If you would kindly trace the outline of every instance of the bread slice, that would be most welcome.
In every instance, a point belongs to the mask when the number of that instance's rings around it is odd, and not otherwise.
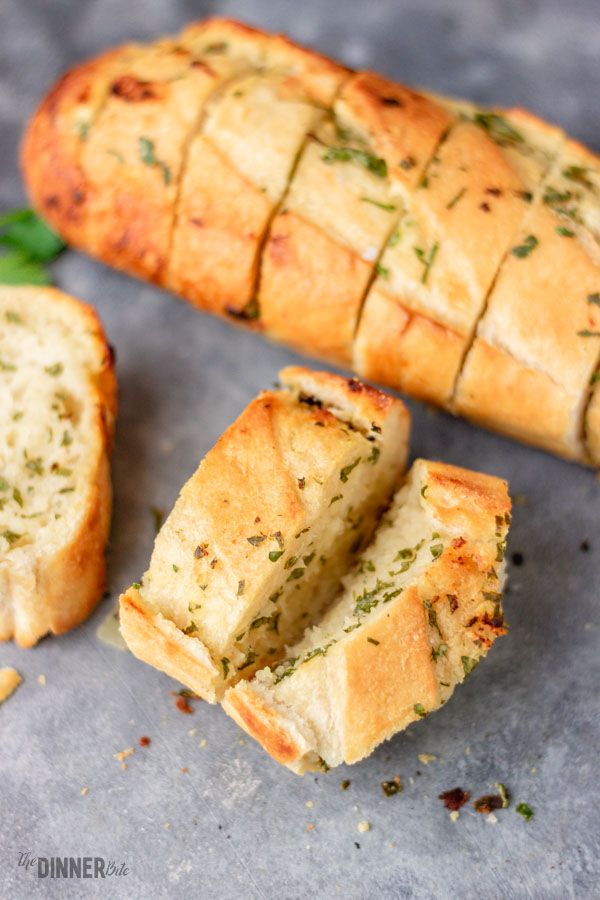
[[[111,353],[98,318],[91,308],[54,289],[3,286],[0,290],[0,512],[0,640],[15,639],[21,646],[30,647],[49,632],[60,634],[76,626],[87,617],[102,595],[105,581],[104,551],[108,537],[111,507],[109,460],[116,410],[116,384]]]
[[[292,366],[280,372],[282,389],[264,392],[250,404],[209,453],[184,488],[157,538],[149,569],[141,581],[120,598],[121,631],[133,654],[176,678],[210,702],[219,700],[228,686],[284,655],[284,646],[299,639],[306,626],[321,616],[338,589],[339,581],[369,538],[378,518],[397,486],[406,458],[409,418],[403,403],[351,379]]]
[[[510,519],[510,502],[505,481],[440,463],[417,460],[370,544],[344,582],[344,589],[316,626],[308,629],[300,642],[288,648],[288,658],[227,691],[222,706],[248,734],[256,738],[274,758],[298,773],[360,760],[391,735],[440,707],[488,651],[496,637],[505,632],[501,603],[506,535]]]

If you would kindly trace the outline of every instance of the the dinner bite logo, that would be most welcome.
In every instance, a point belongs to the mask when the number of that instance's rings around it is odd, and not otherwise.
[[[96,856],[88,856],[78,857],[66,856],[62,857],[56,856],[33,856],[30,850],[18,852],[18,866],[24,868],[28,872],[39,878],[83,878],[87,879],[126,876],[130,870],[124,862],[118,863],[114,860]]]

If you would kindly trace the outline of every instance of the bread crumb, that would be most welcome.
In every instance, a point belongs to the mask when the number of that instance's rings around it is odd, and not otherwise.
[[[531,774],[536,774],[537,772],[537,766],[536,768],[535,766],[531,768]]]
[[[467,746],[465,749],[465,755],[469,755],[471,754],[471,750],[470,746]]]
[[[360,822],[359,822],[357,826],[357,830],[361,833],[365,833],[371,830],[371,824],[368,820],[364,820]]]
[[[164,822],[164,828],[167,830],[171,829],[171,827],[172,827],[170,822],[166,822],[165,824]]]
[[[46,677],[44,674],[40,674],[37,678],[37,683],[41,686],[45,686],[46,684]]]
[[[191,736],[195,736],[197,733],[197,729],[195,728],[193,728],[188,730],[188,735]]]
[[[396,846],[395,842],[389,842],[388,845],[390,848],[394,849]]]
[[[21,684],[22,679],[19,673],[12,667],[5,667],[0,669],[0,703],[4,702],[16,689]]]
[[[306,831],[309,832],[315,829],[315,824],[313,823],[308,823],[306,827]]]
[[[418,755],[418,759],[422,764],[427,765],[432,762],[439,758],[433,754],[423,753]]]
[[[89,787],[85,786],[80,789],[80,792],[81,796],[86,796],[89,792]]]
[[[314,807],[314,803],[312,800],[308,800],[306,803],[306,807],[308,808],[312,808]]]
[[[199,747],[203,748],[203,747],[207,746],[207,739],[202,739],[199,743]]]
[[[244,738],[240,738],[239,740],[239,744],[241,745],[245,745],[246,744],[246,740]]]
[[[121,762],[121,769],[123,770],[127,770],[128,768],[128,764],[123,762],[122,764]]]
[[[114,759],[120,762],[132,755],[134,752],[134,748],[130,747],[116,753],[112,755]]]
[[[496,816],[492,813],[486,816],[486,822],[489,824],[497,824],[498,820]]]
[[[452,810],[449,815],[452,822],[457,822],[460,816],[460,813],[456,810]]]

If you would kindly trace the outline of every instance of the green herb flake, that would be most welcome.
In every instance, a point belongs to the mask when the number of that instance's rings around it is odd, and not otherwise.
[[[168,186],[171,181],[171,173],[168,166],[156,156],[154,142],[147,137],[141,136],[138,142],[140,159],[146,165],[152,167],[158,167],[162,174],[164,184]]]
[[[387,204],[365,196],[360,198],[362,202],[370,204],[384,211],[388,212],[392,212],[397,210],[397,206],[394,204]]]
[[[413,708],[415,713],[420,717],[425,717],[427,714],[427,712],[423,705],[419,703],[415,704]]]
[[[173,563],[172,566],[172,568],[175,573],[179,572],[179,566]]]
[[[350,474],[354,469],[360,463],[361,459],[359,456],[355,461],[340,470],[340,479],[343,483],[347,482]]]
[[[473,122],[478,126],[487,132],[491,139],[502,146],[520,144],[525,143],[523,136],[509,123],[505,117],[493,112],[478,112],[473,117]]]
[[[385,267],[379,261],[375,265],[375,271],[378,276],[386,280],[389,278],[390,272],[389,268]]]
[[[15,532],[9,529],[4,530],[1,535],[8,543],[10,547],[19,540],[23,535]]]
[[[8,310],[5,314],[6,321],[12,324],[18,324],[20,325],[24,323],[20,315],[12,310]]]
[[[64,371],[64,367],[62,363],[58,362],[57,363],[44,367],[45,372],[52,377],[57,377],[61,375]]]
[[[23,498],[21,493],[19,489],[15,487],[12,492],[13,500],[17,503],[19,507],[23,508]]]
[[[0,491],[7,491],[9,488],[9,484],[7,480],[3,477],[0,477]]]
[[[575,232],[572,230],[563,226],[559,226],[554,229],[558,235],[571,238],[575,236]]]
[[[400,240],[400,231],[396,229],[390,236],[387,242],[388,247],[392,248],[398,244]]]
[[[288,583],[290,581],[297,580],[303,576],[305,572],[304,568],[299,567],[292,570],[290,574],[287,579]]]
[[[32,458],[26,458],[25,467],[32,475],[36,475],[40,476],[43,475],[42,457]]]
[[[247,538],[247,540],[252,546],[256,547],[263,543],[266,539],[266,535],[256,535]]]
[[[600,337],[600,331],[595,331],[588,329],[584,329],[577,332],[577,336],[586,338],[591,337]]]
[[[444,548],[442,544],[435,544],[430,547],[431,554],[433,559],[437,559],[442,553]]]
[[[339,162],[354,162],[364,167],[370,172],[378,177],[383,178],[387,177],[388,171],[386,161],[382,158],[373,155],[362,149],[346,147],[329,147],[326,152],[322,157],[323,163],[332,164]]]
[[[342,499],[343,495],[342,494],[338,494],[334,496],[330,502],[329,507],[335,503]]]
[[[446,209],[450,210],[454,208],[466,193],[467,188],[463,187],[448,203],[446,206]]]
[[[479,660],[471,658],[466,656],[462,656],[461,660],[465,676],[468,676],[474,669],[478,664]]]
[[[371,637],[367,637],[367,642],[368,642],[376,646],[379,646],[381,642]]]
[[[587,296],[587,301],[588,303],[600,306],[600,292],[594,292],[596,293],[592,293]]]
[[[271,562],[275,562],[280,559],[280,558],[283,554],[284,550],[274,550],[269,552],[269,559]]]
[[[227,679],[229,672],[230,665],[230,661],[227,657],[223,657],[221,660],[221,664],[223,669],[223,679]]]
[[[528,804],[523,802],[516,805],[516,812],[520,814],[528,823],[534,817],[534,812]]]
[[[276,685],[289,676],[294,672],[296,664],[300,657],[285,659],[277,668],[276,671],[280,674],[276,674],[274,680],[274,685]]]
[[[579,184],[587,189],[594,190],[594,183],[587,177],[589,169],[581,166],[573,165],[564,169],[562,173],[564,177]]]
[[[257,654],[251,648],[247,653],[244,661],[241,665],[236,668],[240,671],[248,667],[254,663],[257,658]]]
[[[366,458],[365,462],[375,465],[379,459],[381,451],[379,447],[374,446],[372,449],[371,454]]]
[[[517,258],[527,258],[533,250],[538,246],[538,240],[535,236],[530,234],[524,239],[523,243],[512,248],[511,254]]]
[[[423,272],[421,278],[421,283],[426,284],[428,280],[430,271],[439,250],[439,243],[435,242],[427,254],[424,249],[420,247],[414,247],[414,252],[418,260],[423,264]]]
[[[139,591],[141,587],[141,583],[139,582],[135,582],[132,584],[132,588]]]

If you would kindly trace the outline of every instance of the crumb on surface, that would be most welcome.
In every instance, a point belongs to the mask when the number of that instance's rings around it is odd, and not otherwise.
[[[447,809],[454,811],[458,811],[470,798],[470,792],[466,791],[459,787],[457,787],[441,793],[438,797],[443,802]]]
[[[203,748],[207,746],[207,739],[203,738],[199,743],[199,747]]]
[[[41,686],[45,686],[46,684],[46,676],[43,674],[39,674],[37,677],[37,683]]]
[[[422,764],[427,765],[431,762],[435,761],[439,758],[436,755],[427,753],[422,753],[418,755],[418,759]]]
[[[452,810],[449,814],[450,819],[453,823],[457,822],[460,816],[460,814],[458,810]]]
[[[86,796],[89,792],[89,787],[87,786],[85,786],[81,788],[80,791],[81,796]]]
[[[134,754],[134,747],[130,747],[118,752],[113,754],[113,758],[118,761],[122,763],[125,759]]]
[[[315,823],[308,823],[306,827],[306,831],[309,832],[315,829]]]
[[[16,689],[21,684],[23,679],[17,671],[11,667],[4,667],[0,669],[0,703],[4,702]]]
[[[371,830],[371,823],[366,820],[362,820],[357,825],[357,830],[361,833],[365,833]]]
[[[308,800],[307,802],[306,800],[306,807],[308,808],[312,808],[314,807],[314,803],[312,800]]]

